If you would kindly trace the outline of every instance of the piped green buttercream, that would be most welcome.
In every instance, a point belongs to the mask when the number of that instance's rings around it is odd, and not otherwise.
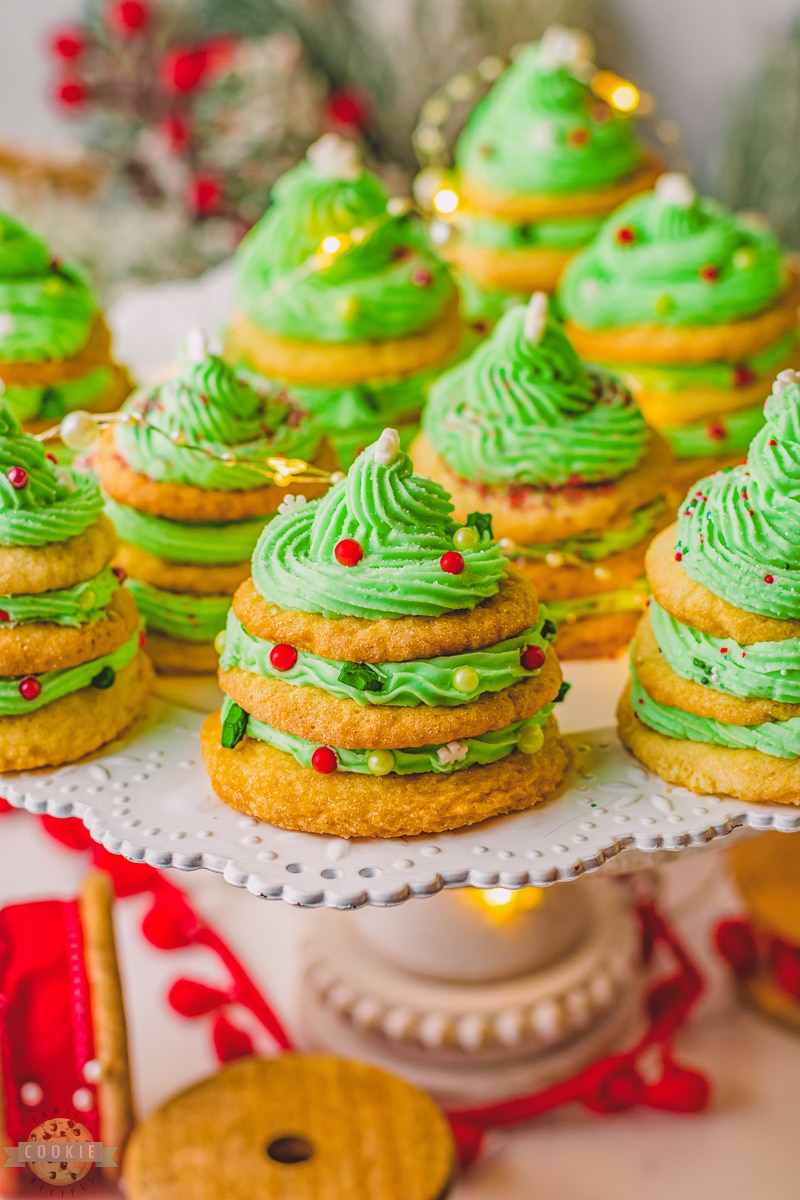
[[[3,392],[3,398],[20,422],[43,420],[56,422],[68,412],[80,409],[91,409],[99,402],[109,389],[113,376],[112,368],[102,365],[77,378],[60,381],[57,385],[31,385],[7,384]]]
[[[105,503],[107,512],[114,524],[120,539],[168,561],[201,565],[246,562],[250,557],[266,524],[271,518],[267,516],[243,521],[213,524],[181,522],[151,515],[118,503],[106,496]]]
[[[31,712],[43,707],[65,696],[90,686],[99,675],[97,686],[103,688],[107,687],[110,676],[106,668],[119,672],[133,659],[139,648],[139,629],[121,646],[110,654],[64,669],[34,676],[41,685],[41,691],[35,699],[27,700],[21,695],[19,688],[20,678],[0,678],[0,716],[8,716]]]
[[[106,566],[94,577],[65,589],[54,590],[33,594],[0,595],[0,609],[3,623],[12,626],[34,622],[46,622],[69,627],[77,627],[95,622],[105,616],[107,608],[119,586],[118,582],[110,567]]]
[[[558,323],[549,316],[540,337],[535,342],[526,335],[526,309],[520,305],[503,316],[490,338],[475,350],[469,359],[444,374],[433,386],[423,423],[427,438],[452,470],[462,478],[494,485],[524,484],[542,488],[615,479],[634,468],[646,453],[650,434],[643,417],[627,390],[611,375],[584,367]]]
[[[440,564],[443,556],[454,551],[453,535],[459,527],[451,517],[453,506],[445,489],[433,481],[414,475],[409,457],[399,449],[396,431],[388,430],[356,459],[347,476],[320,500],[304,504],[299,497],[276,516],[263,532],[253,557],[252,572],[255,585],[267,601],[288,609],[319,613],[329,618],[353,616],[371,620],[404,616],[437,616],[449,611],[470,609],[496,593],[506,567],[498,545],[486,538],[474,548],[460,552],[464,569],[450,573]],[[362,556],[354,565],[343,565],[336,554],[336,545],[345,540],[356,542]],[[453,567],[458,558],[446,560]]]
[[[0,546],[40,546],[55,542],[62,542],[80,534],[96,522],[102,511],[103,503],[97,483],[91,478],[66,467],[60,467],[48,460],[44,446],[33,437],[23,432],[19,422],[4,402],[0,401]],[[10,472],[18,481],[18,486],[14,485],[9,477]],[[24,473],[24,483],[18,473],[20,467]]]
[[[170,592],[140,580],[128,578],[128,587],[148,628],[160,631],[176,638],[193,642],[211,642],[225,626],[231,600],[230,595],[200,595]]]

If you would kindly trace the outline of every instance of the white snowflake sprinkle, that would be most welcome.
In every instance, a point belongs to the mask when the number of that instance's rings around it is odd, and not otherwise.
[[[438,748],[437,753],[439,760],[442,765],[449,765],[453,763],[463,761],[466,757],[469,749],[466,743],[461,741],[451,741],[446,745]]]
[[[661,175],[656,182],[655,189],[656,194],[662,202],[681,208],[689,208],[693,203],[696,197],[695,189],[685,174],[678,172],[668,172]]]
[[[307,159],[319,174],[344,181],[353,181],[363,172],[361,154],[356,144],[334,133],[326,133],[307,150]]]
[[[288,494],[282,500],[278,508],[278,512],[283,515],[295,512],[307,504],[307,496],[300,494]]]

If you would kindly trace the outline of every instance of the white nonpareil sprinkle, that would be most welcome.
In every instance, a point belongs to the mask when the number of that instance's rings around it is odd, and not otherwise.
[[[691,182],[685,174],[677,172],[667,172],[659,177],[655,185],[655,193],[662,202],[681,208],[688,208],[693,204],[696,197],[696,192]]]
[[[319,174],[346,181],[351,181],[357,178],[362,170],[361,154],[356,144],[334,133],[326,133],[307,150],[307,159]]]
[[[383,465],[387,465],[394,461],[398,454],[400,449],[400,441],[398,432],[395,429],[387,428],[382,433],[375,446],[374,461],[378,464]]]

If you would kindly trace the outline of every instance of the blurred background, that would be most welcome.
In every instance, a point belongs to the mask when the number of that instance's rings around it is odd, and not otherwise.
[[[59,251],[80,257],[109,293],[137,281],[194,275],[224,259],[267,203],[271,184],[325,128],[361,139],[371,161],[396,188],[407,188],[415,167],[411,136],[420,108],[435,87],[489,53],[505,55],[518,43],[532,39],[552,20],[586,26],[596,40],[598,61],[632,79],[655,99],[653,123],[672,130],[672,161],[687,159],[700,186],[737,206],[764,210],[788,244],[800,249],[800,156],[800,2],[794,0],[481,0],[31,0],[0,0],[0,205],[22,212],[52,238]]]

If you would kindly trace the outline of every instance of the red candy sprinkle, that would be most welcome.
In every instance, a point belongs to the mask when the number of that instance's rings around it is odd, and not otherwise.
[[[718,280],[720,272],[718,266],[711,264],[707,264],[701,268],[700,273],[701,278],[707,282],[715,282]]]
[[[111,568],[113,574],[120,585],[124,584],[127,578],[127,573],[124,568],[117,566]]]
[[[676,551],[674,557],[676,562],[681,562],[682,560],[682,552],[678,551]]]
[[[774,581],[774,576],[770,574],[764,575],[764,582],[771,585]]]
[[[772,447],[774,447],[777,445],[777,441],[774,439],[770,439],[768,444]]]
[[[6,622],[10,620],[10,614],[4,610],[0,610],[0,621]]]
[[[433,276],[431,272],[425,269],[415,270],[412,276],[412,282],[419,287],[428,287],[433,281]]]
[[[571,145],[582,145],[586,144],[589,138],[588,130],[584,127],[578,126],[568,132],[567,139]]]
[[[346,538],[339,541],[334,548],[334,553],[335,557],[340,564],[348,567],[352,567],[358,564],[363,557],[364,553],[363,549],[359,542],[354,539]]]
[[[456,575],[461,573],[464,569],[465,563],[463,556],[458,551],[449,551],[442,555],[440,559],[440,566],[443,571],[447,573]]]
[[[720,648],[720,653],[722,654],[726,654],[728,653],[728,649],[727,647],[724,647]]]
[[[623,226],[616,229],[615,238],[618,243],[625,245],[630,245],[636,241],[636,233],[630,226]]]
[[[144,631],[140,631],[139,636],[139,647],[144,648],[147,644],[147,637]]]
[[[325,774],[333,773],[338,768],[338,760],[336,754],[331,748],[322,746],[317,748],[314,752],[311,760],[312,766],[318,773]]]
[[[712,422],[707,427],[707,431],[708,437],[712,440],[724,440],[727,435],[725,427],[721,422]]]
[[[532,645],[524,648],[521,654],[521,665],[527,670],[533,671],[538,670],[543,666],[546,656],[545,651],[537,645]]]
[[[56,457],[53,453],[49,452],[46,455],[46,460],[56,465],[57,465],[58,461]]]
[[[270,661],[272,666],[279,671],[287,671],[293,668],[297,661],[298,655],[296,649],[292,646],[288,644],[275,644],[270,653]]]
[[[40,694],[42,689],[41,684],[37,678],[30,676],[22,679],[19,684],[19,691],[22,697],[26,700],[31,701],[37,698]]]
[[[739,364],[735,364],[732,369],[732,381],[734,387],[744,387],[754,382],[756,378],[755,372],[746,364],[743,363]]]
[[[28,473],[23,467],[11,467],[7,472],[7,477],[14,488],[20,490],[26,487],[28,483]]]

